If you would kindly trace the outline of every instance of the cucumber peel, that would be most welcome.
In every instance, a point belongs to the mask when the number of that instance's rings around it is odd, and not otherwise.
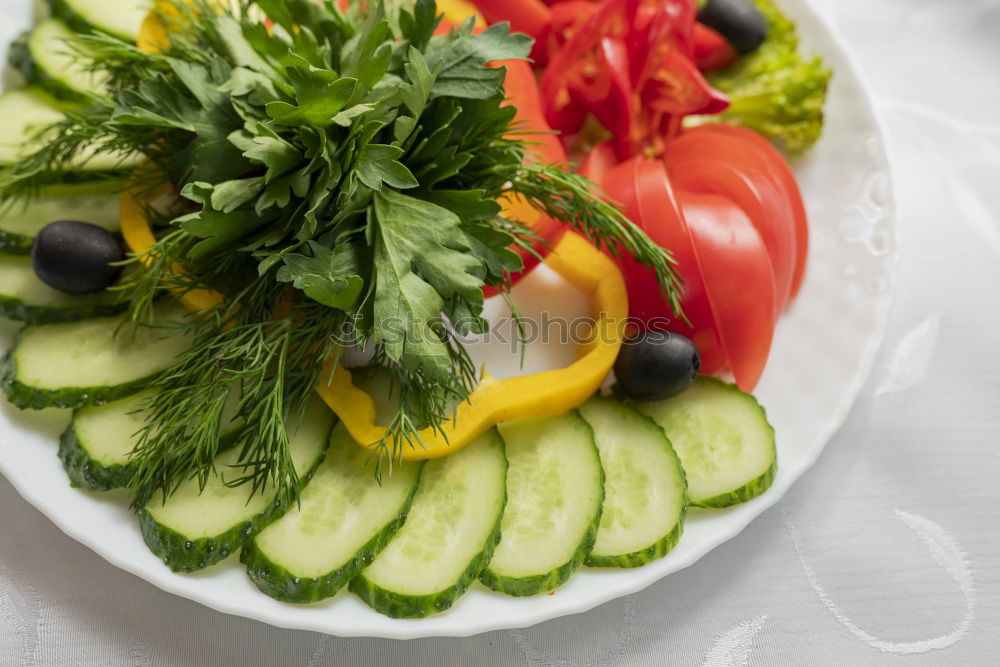
[[[509,465],[507,479],[508,500],[501,527],[501,539],[490,563],[480,575],[480,581],[493,590],[515,596],[529,596],[553,590],[564,583],[583,563],[595,543],[604,499],[604,474],[592,429],[574,409],[559,417],[525,420],[503,424],[498,427],[505,444]]]
[[[659,402],[637,404],[638,409],[652,418],[664,430],[678,455],[687,477],[690,502],[692,506],[715,508],[727,507],[757,497],[771,486],[777,469],[777,456],[774,430],[768,421],[765,411],[753,396],[715,378],[702,376],[685,394]]]
[[[367,568],[351,581],[349,589],[375,610],[394,618],[420,618],[448,609],[462,596],[490,561],[500,537],[500,529],[506,498],[506,479],[507,465],[503,443],[494,428],[464,448],[448,456],[431,460],[424,465],[416,494],[406,520],[386,547]]]
[[[641,566],[666,555],[676,544],[682,534],[687,504],[687,490],[685,476],[679,460],[663,431],[653,420],[615,398],[593,397],[578,409],[593,429],[605,474],[605,499],[596,541],[586,561],[588,566],[628,568]]]
[[[188,479],[167,498],[152,502],[139,511],[139,523],[146,545],[174,571],[190,572],[202,569],[224,559],[285,512],[288,507],[272,490],[262,489],[248,497],[249,485],[227,486],[227,471],[235,470],[234,476],[240,474],[239,458],[240,452],[239,446],[217,455],[215,474],[210,477],[204,489],[200,489],[198,479]],[[300,489],[307,488],[314,472],[323,459],[330,432],[335,420],[334,415],[317,399],[313,399],[295,431],[289,434],[289,450],[300,481]]]

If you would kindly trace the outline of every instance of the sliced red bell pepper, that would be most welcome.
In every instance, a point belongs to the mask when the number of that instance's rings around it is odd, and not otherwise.
[[[696,23],[694,29],[694,58],[699,69],[706,72],[725,67],[739,59],[739,54],[732,46],[726,38],[713,29],[700,23]]]
[[[551,11],[550,25],[540,38],[532,52],[536,67],[544,67],[558,50],[562,48],[580,26],[587,22],[596,9],[597,5],[589,0],[569,0],[552,4]]]

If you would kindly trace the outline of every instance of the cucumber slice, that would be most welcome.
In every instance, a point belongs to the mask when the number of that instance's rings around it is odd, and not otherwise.
[[[38,88],[30,87],[22,89],[8,91],[0,95],[0,118],[4,119],[0,127],[0,167],[16,164],[22,157],[33,150],[32,141],[33,133],[39,129],[63,119],[64,115],[56,101]],[[118,156],[106,153],[95,154],[92,150],[84,149],[65,165],[66,172],[63,177],[79,180],[86,180],[102,173],[119,171],[136,167],[142,159],[141,155]]]
[[[773,481],[777,466],[774,430],[767,420],[766,413],[754,397],[741,391],[735,386],[710,377],[700,377],[688,391],[678,397],[659,402],[637,404],[640,410],[651,417],[663,428],[676,451],[686,474],[690,504],[702,507],[725,507],[746,501],[759,495],[768,489]]]
[[[495,429],[491,430],[454,454],[427,462],[422,470],[417,491],[405,522],[386,547],[365,570],[350,582],[350,590],[377,611],[394,618],[419,618],[448,609],[472,584],[489,561],[500,538],[500,524],[506,500],[506,479],[507,465],[502,441]]]
[[[614,398],[594,397],[578,409],[593,429],[605,476],[605,498],[595,544],[586,561],[586,565],[604,567],[637,567],[662,557],[675,546],[682,533],[686,509],[686,486],[683,469],[662,429],[648,417]]]
[[[242,468],[231,468],[238,463],[241,447],[235,447],[218,455],[215,462],[217,474],[211,477],[202,491],[196,478],[186,481],[164,501],[159,498],[139,511],[139,522],[146,545],[174,571],[189,572],[205,568],[227,557],[283,513],[288,507],[278,500],[274,491],[265,490],[248,497],[249,485],[227,486],[225,480],[242,474]],[[334,414],[317,398],[313,398],[289,440],[289,448],[293,463],[303,485],[308,484],[313,473],[322,460],[335,419]]]
[[[138,433],[145,423],[141,408],[155,390],[148,390],[101,406],[87,406],[74,412],[71,423],[60,439],[59,455],[72,486],[94,491],[103,491],[127,486],[134,472],[134,466],[129,456],[138,441]],[[234,420],[239,396],[234,392],[220,423],[220,439],[224,449],[230,444],[241,422]]]
[[[65,322],[88,318],[114,315],[124,310],[128,303],[128,295],[121,291],[105,291],[92,295],[69,295],[49,287],[36,276],[29,257],[9,256],[0,256],[0,316],[31,323]]]
[[[61,220],[77,220],[92,223],[116,233],[119,229],[119,213],[120,193],[124,187],[121,181],[104,181],[93,183],[48,186],[28,201],[14,201],[0,205],[0,254],[29,255],[35,237],[42,228],[51,222]]]
[[[126,41],[135,42],[138,37],[142,23],[148,13],[153,7],[153,0],[48,0],[52,14],[61,18],[77,31],[88,31],[93,29],[110,34]]]
[[[482,582],[494,590],[516,596],[528,596],[555,589],[567,580],[582,563],[595,542],[604,494],[604,476],[592,429],[575,410],[559,417],[518,421],[499,425],[499,431],[505,443],[509,467],[507,477],[508,500],[501,526],[501,539],[488,566],[480,576]]]
[[[111,401],[134,393],[152,381],[156,375],[172,365],[179,354],[189,347],[192,339],[189,335],[170,329],[140,327],[133,338],[128,330],[117,331],[126,321],[124,317],[105,317],[66,323],[29,325],[21,329],[12,348],[0,364],[0,376],[7,399],[19,408],[38,409],[49,407],[74,408]],[[159,321],[181,318],[181,310],[173,303],[158,309]]]
[[[85,102],[92,95],[105,95],[104,77],[87,69],[86,59],[75,52],[71,41],[75,35],[60,19],[50,18],[42,21],[12,44],[8,56],[10,64],[23,75],[29,85],[37,85],[57,97],[69,100]]]
[[[243,547],[240,560],[247,566],[248,575],[261,591],[278,600],[299,603],[314,602],[333,596],[368,564],[386,545],[405,519],[416,490],[421,468],[420,463],[406,463],[394,466],[391,474],[383,477],[381,485],[375,480],[367,449],[358,446],[341,424],[333,430],[327,460],[316,472],[312,482],[301,495],[300,503]]]

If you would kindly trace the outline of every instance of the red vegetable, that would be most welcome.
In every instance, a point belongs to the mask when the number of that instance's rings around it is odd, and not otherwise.
[[[646,267],[627,256],[617,261],[624,274],[629,298],[629,316],[649,328],[675,330],[693,340],[701,357],[703,373],[720,372],[727,364],[727,358],[716,332],[715,318],[702,278],[701,264],[692,237],[662,163],[638,157],[624,162],[608,172],[601,184],[607,195],[623,206],[624,212],[658,244],[671,249],[679,271],[684,278],[682,306],[690,325],[669,311],[654,277]]]
[[[721,196],[687,191],[673,187],[661,162],[634,158],[606,173],[603,186],[608,195],[623,205],[626,212],[654,241],[672,250],[685,281],[681,305],[690,324],[670,313],[653,277],[646,268],[629,258],[620,262],[630,297],[630,316],[656,328],[668,318],[667,328],[692,338],[702,358],[702,372],[714,374],[728,369],[741,389],[750,390],[757,384],[768,357],[777,310],[774,298],[774,277],[766,247],[753,224],[743,211],[731,201]]]
[[[693,234],[703,270],[702,279],[708,287],[709,296],[716,319],[715,327],[727,356],[729,368],[738,386],[745,391],[752,391],[758,382],[766,364],[774,332],[774,324],[778,311],[772,297],[774,276],[764,243],[741,209],[725,198],[713,195],[679,191],[678,196],[684,215]]]
[[[794,299],[797,294],[803,280],[808,257],[809,245],[809,230],[806,210],[796,178],[786,158],[771,142],[755,131],[739,126],[720,123],[714,123],[690,130],[689,133],[704,132],[724,133],[739,138],[755,147],[760,157],[767,161],[777,182],[780,183],[792,214],[797,250],[796,262],[793,277],[790,298]]]
[[[540,0],[475,0],[475,5],[490,24],[506,21],[510,23],[513,31],[525,33],[534,38],[538,39],[548,30],[551,20],[551,10]]]
[[[540,0],[478,0],[489,20],[508,20],[538,39],[533,56],[542,66],[540,107],[549,126],[562,132],[564,142],[583,155],[582,173],[600,185],[656,243],[673,251],[684,282],[682,305],[687,322],[670,312],[653,276],[630,257],[620,261],[629,289],[631,315],[652,328],[667,328],[692,338],[701,353],[703,373],[729,371],[744,390],[753,389],[765,365],[777,317],[801,286],[809,247],[805,212],[795,179],[784,157],[762,137],[744,127],[705,125],[682,132],[682,121],[686,115],[718,113],[729,101],[705,80],[702,71],[727,65],[739,58],[733,46],[717,32],[696,22],[695,0],[570,0],[542,5]]]
[[[781,311],[794,295],[804,271],[808,242],[805,214],[794,178],[782,156],[762,138],[758,141],[748,137],[758,136],[748,130],[732,129],[722,124],[693,129],[668,144],[664,159],[671,177],[680,188],[723,195],[735,202],[748,214],[763,238],[770,254],[775,274],[776,301]]]
[[[736,61],[740,56],[725,37],[713,29],[700,23],[696,23],[694,29],[694,60],[701,71],[709,71],[722,68]]]
[[[695,9],[691,0],[603,0],[584,22],[571,25],[569,39],[551,56],[542,76],[541,88],[547,105],[546,116],[552,126],[566,134],[579,132],[587,113],[591,114],[621,143],[618,153],[623,157],[645,151],[651,144],[656,151],[659,140],[678,132],[680,116],[693,113],[715,113],[725,108],[729,102],[723,95],[710,86],[692,62],[693,49],[692,32],[695,20]]]

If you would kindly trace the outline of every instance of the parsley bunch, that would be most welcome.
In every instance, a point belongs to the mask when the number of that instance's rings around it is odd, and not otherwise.
[[[138,507],[158,492],[167,494],[192,474],[206,481],[219,448],[219,422],[230,393],[239,393],[241,425],[236,437],[245,474],[236,480],[294,495],[297,486],[283,423],[305,404],[327,361],[339,354],[346,331],[353,345],[374,350],[377,361],[388,367],[403,397],[385,442],[377,443],[380,465],[418,444],[418,425],[441,423],[476,384],[476,371],[456,336],[487,331],[482,315],[484,286],[503,288],[507,275],[523,265],[511,246],[533,247],[531,231],[503,217],[497,197],[513,192],[615,253],[629,253],[657,273],[666,297],[677,305],[677,279],[670,256],[593,192],[592,185],[563,165],[538,165],[514,123],[514,108],[503,105],[505,68],[488,66],[492,61],[527,58],[532,41],[501,23],[474,35],[472,19],[444,35],[434,36],[439,20],[433,0],[387,4],[381,0],[354,3],[344,12],[331,0],[242,0],[223,10],[215,3],[178,3],[159,15],[168,28],[169,45],[153,55],[109,36],[87,35],[82,45],[109,82],[109,93],[40,134],[38,151],[0,178],[0,196],[13,196],[41,182],[79,150],[145,154],[154,167],[134,174],[152,187],[167,179],[182,196],[179,211],[149,211],[161,231],[131,282],[133,319],[148,320],[154,300],[165,291],[210,288],[227,295],[219,306],[195,315],[182,326],[194,332],[195,345],[156,382],[163,389],[148,403],[148,422],[133,456],[139,471],[131,487]]]

